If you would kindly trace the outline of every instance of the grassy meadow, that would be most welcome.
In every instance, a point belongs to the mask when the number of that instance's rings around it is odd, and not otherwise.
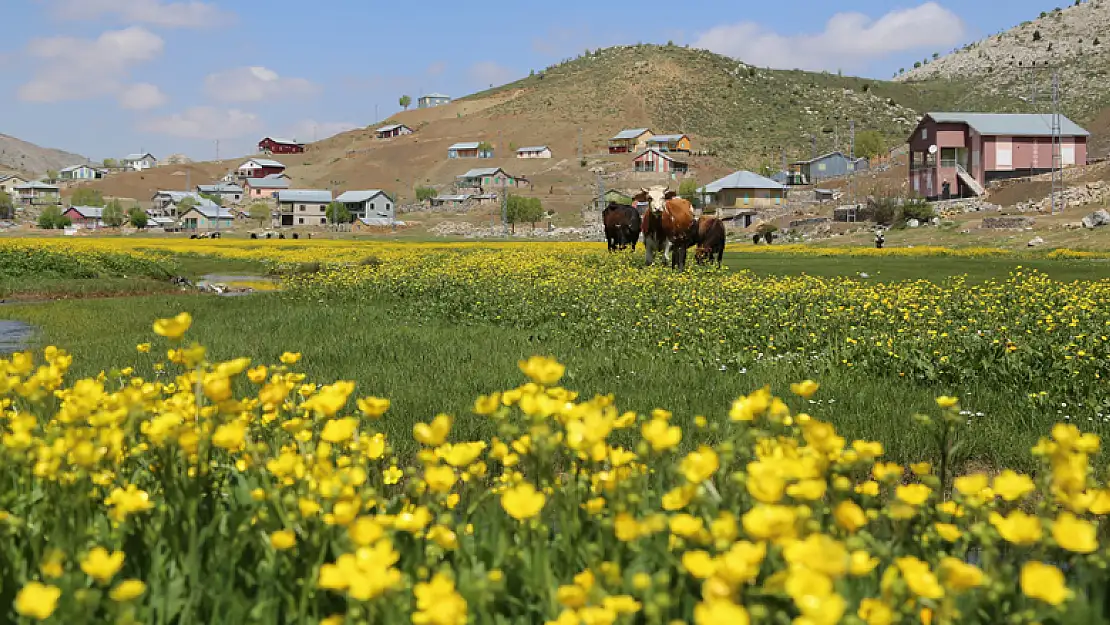
[[[573,623],[1105,623],[1106,549],[1099,544],[1110,499],[1098,441],[1107,428],[1110,276],[1100,255],[1063,252],[1022,255],[996,250],[767,248],[728,254],[725,268],[695,268],[681,275],[589,244],[368,244],[349,241],[273,242],[120,239],[73,241],[68,247],[6,242],[0,249],[25,265],[4,275],[15,295],[32,292],[57,301],[4,305],[0,318],[32,323],[39,354],[0,361],[0,562],[0,621],[159,623]],[[282,291],[234,297],[148,291],[173,275],[281,275]],[[96,283],[114,283],[122,296],[73,299]]]

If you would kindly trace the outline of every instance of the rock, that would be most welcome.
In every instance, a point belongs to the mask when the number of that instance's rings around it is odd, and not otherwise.
[[[1096,211],[1088,215],[1082,219],[1082,224],[1084,228],[1092,229],[1097,227],[1110,225],[1110,212],[1104,209]]]
[[[930,223],[934,226],[938,226],[942,223],[940,217],[938,217],[934,216],[930,221]]]
[[[916,219],[910,219],[907,223],[907,227],[912,228],[916,228],[920,226],[920,221]]]
[[[1032,217],[1012,216],[1000,216],[998,217],[986,217],[982,219],[981,227],[987,229],[1023,229],[1035,225],[1035,221]]]
[[[1029,241],[1027,244],[1028,247],[1034,247],[1042,245],[1046,242],[1042,237],[1038,236]]]

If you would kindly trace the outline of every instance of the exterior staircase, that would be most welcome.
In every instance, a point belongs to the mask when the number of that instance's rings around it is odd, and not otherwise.
[[[956,164],[956,171],[959,178],[976,196],[984,196],[985,190],[981,184],[960,164]]]

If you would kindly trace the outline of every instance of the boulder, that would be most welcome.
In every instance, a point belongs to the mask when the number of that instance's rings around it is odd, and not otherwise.
[[[1015,216],[1001,216],[997,217],[984,217],[980,227],[988,229],[1022,229],[1031,227],[1035,224],[1035,220],[1031,217]]]
[[[1036,247],[1045,244],[1045,240],[1042,237],[1038,236],[1030,240],[1027,244],[1028,247]]]
[[[1084,228],[1092,229],[1097,227],[1110,225],[1110,212],[1104,209],[1096,211],[1088,215],[1082,219],[1082,224]]]

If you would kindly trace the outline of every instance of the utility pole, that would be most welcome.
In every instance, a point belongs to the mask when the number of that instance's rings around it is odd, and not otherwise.
[[[598,196],[596,204],[598,212],[605,210],[605,194],[606,192],[602,176],[603,171],[600,167],[596,169],[597,183],[597,192]]]
[[[577,153],[579,162],[581,163],[583,156],[582,133],[582,128],[580,127],[578,128],[577,149]]]
[[[506,190],[506,182],[503,178],[501,188],[501,214],[503,235],[507,237],[508,235],[508,217],[507,212],[508,196]]]
[[[1054,71],[1052,81],[1052,119],[1051,123],[1052,137],[1052,179],[1051,202],[1051,215],[1064,210],[1062,167],[1062,142],[1059,87],[1059,76],[1058,71]]]
[[[855,164],[854,150],[855,128],[855,121],[854,120],[849,120],[850,141],[850,150],[849,159],[850,163],[849,176],[849,194],[848,192],[849,203],[854,203],[854,175],[856,163]]]

